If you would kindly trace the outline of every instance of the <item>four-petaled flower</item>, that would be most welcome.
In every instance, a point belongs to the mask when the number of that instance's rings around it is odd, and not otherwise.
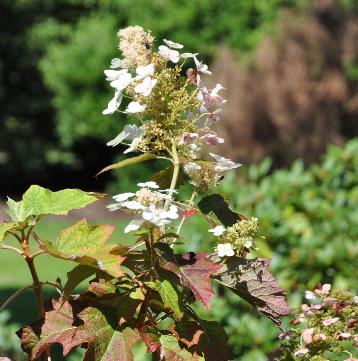
[[[217,248],[218,256],[221,257],[226,257],[226,256],[230,257],[235,255],[235,253],[233,249],[231,244],[229,243],[224,243],[222,244],[218,244]]]

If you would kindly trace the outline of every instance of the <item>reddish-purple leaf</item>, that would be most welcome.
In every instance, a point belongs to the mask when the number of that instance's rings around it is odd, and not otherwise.
[[[157,247],[163,251],[160,261],[160,266],[165,269],[174,273],[179,277],[182,285],[191,289],[196,299],[209,309],[211,299],[214,294],[214,291],[211,284],[211,278],[210,276],[217,272],[222,266],[219,264],[215,263],[207,257],[206,253],[202,253],[196,254],[192,253],[188,253],[181,255],[174,255],[169,246],[162,244]]]
[[[224,266],[216,277],[219,282],[231,290],[279,325],[281,324],[280,317],[288,315],[291,311],[286,302],[284,291],[273,276],[268,270],[270,261],[267,259],[253,259],[247,260],[243,258],[230,257]]]
[[[75,347],[87,341],[77,333],[77,328],[73,325],[74,319],[72,306],[67,302],[53,301],[53,310],[46,313],[44,321],[39,321],[18,331],[18,335],[21,339],[22,343],[22,347],[30,356],[30,360],[35,360],[51,345],[55,343],[62,344],[64,357]]]

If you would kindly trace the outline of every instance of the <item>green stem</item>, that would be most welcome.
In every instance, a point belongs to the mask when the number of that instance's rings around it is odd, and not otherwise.
[[[175,146],[173,143],[172,147],[173,165],[174,169],[173,170],[173,174],[169,190],[168,194],[171,198],[173,194],[176,187],[176,185],[178,178],[180,168],[180,164],[179,157]],[[168,209],[170,204],[170,201],[171,200],[167,199],[164,205],[164,209],[166,210]]]

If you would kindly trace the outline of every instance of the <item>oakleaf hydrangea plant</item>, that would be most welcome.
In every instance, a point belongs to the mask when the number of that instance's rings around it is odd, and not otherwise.
[[[225,100],[220,94],[224,86],[218,84],[208,89],[203,79],[212,73],[195,53],[183,52],[183,45],[164,39],[162,44],[156,49],[153,36],[138,26],[130,26],[118,32],[121,57],[113,59],[109,69],[104,72],[114,94],[103,114],[114,118],[117,111],[126,114],[134,124],[122,126],[118,135],[108,142],[108,146],[126,145],[125,154],[134,155],[118,163],[107,166],[100,173],[158,159],[167,162],[167,167],[145,182],[138,183],[136,191],[117,194],[108,209],[113,212],[125,211],[129,220],[124,232],[134,237],[132,245],[121,245],[122,241],[107,243],[114,228],[108,225],[91,225],[82,220],[62,231],[55,240],[43,239],[36,227],[46,214],[63,215],[75,208],[82,208],[98,199],[101,195],[70,189],[54,192],[36,185],[31,187],[19,202],[8,199],[10,221],[0,224],[0,248],[18,253],[27,262],[34,283],[20,290],[2,306],[6,307],[17,296],[29,288],[34,289],[40,317],[38,321],[24,327],[18,332],[23,348],[30,360],[51,359],[51,349],[54,344],[61,344],[64,357],[77,347],[85,349],[85,361],[112,360],[134,361],[133,346],[138,342],[144,343],[153,360],[180,361],[200,360],[223,361],[232,360],[225,331],[217,322],[204,320],[195,311],[195,302],[209,309],[214,294],[213,281],[232,291],[279,325],[281,317],[290,313],[283,291],[269,270],[269,259],[253,258],[257,240],[261,237],[259,220],[233,212],[222,195],[215,193],[215,188],[226,174],[241,165],[208,150],[212,147],[225,142],[212,128],[219,122]],[[68,274],[68,280],[41,281],[36,270],[35,259],[44,254],[79,264]],[[208,225],[208,232],[202,235],[203,239],[210,237],[216,238],[216,247],[203,249],[197,253],[191,252],[190,243],[182,238],[181,233],[187,217],[201,217]],[[60,295],[53,300],[43,300],[42,288],[46,285],[55,287]],[[184,182],[189,182],[193,192],[187,200],[181,195],[179,186]],[[77,285],[90,277],[89,285],[79,293],[74,291]],[[178,254],[178,244],[186,249],[186,253]],[[20,245],[4,244],[12,238]]]

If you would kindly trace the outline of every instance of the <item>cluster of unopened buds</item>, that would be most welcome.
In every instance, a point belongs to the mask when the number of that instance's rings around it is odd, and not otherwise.
[[[310,303],[301,305],[301,311],[291,323],[299,328],[292,329],[284,333],[280,334],[280,339],[290,342],[292,347],[297,347],[293,350],[293,354],[297,359],[310,360],[326,360],[326,358],[316,358],[332,347],[336,352],[345,353],[349,356],[343,361],[358,361],[358,359],[352,356],[351,352],[345,349],[345,344],[339,342],[344,341],[350,342],[353,348],[358,347],[358,334],[355,334],[358,324],[358,297],[344,291],[331,291],[331,284],[324,284],[313,291],[305,291],[305,297]]]

